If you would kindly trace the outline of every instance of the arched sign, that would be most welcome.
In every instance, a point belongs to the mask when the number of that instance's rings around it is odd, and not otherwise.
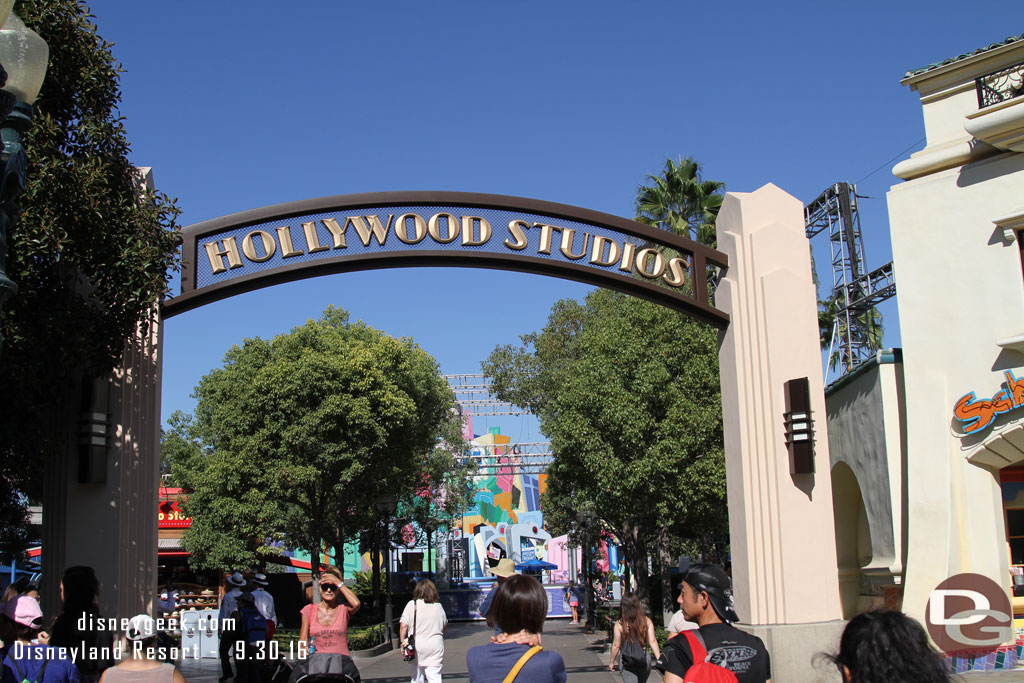
[[[505,196],[449,192],[396,192],[338,196],[288,203],[239,213],[192,225],[183,230],[183,269],[180,295],[164,302],[163,315],[167,317],[232,295],[284,282],[331,273],[397,267],[428,266],[456,266],[501,269],[560,277],[620,291],[659,303],[722,328],[728,325],[728,315],[711,305],[708,281],[725,271],[726,255],[684,237],[611,215],[550,202]]]

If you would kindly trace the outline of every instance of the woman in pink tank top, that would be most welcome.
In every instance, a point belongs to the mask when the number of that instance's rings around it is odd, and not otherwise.
[[[321,602],[305,606],[301,611],[302,623],[299,637],[300,645],[312,646],[310,654],[333,654],[350,655],[347,639],[347,628],[350,615],[356,612],[360,606],[359,598],[343,583],[340,572],[335,566],[324,567],[320,579]]]

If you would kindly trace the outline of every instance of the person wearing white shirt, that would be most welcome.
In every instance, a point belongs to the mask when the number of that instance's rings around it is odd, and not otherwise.
[[[255,601],[255,605],[260,614],[268,621],[268,639],[272,638],[276,629],[276,610],[273,596],[264,589],[269,586],[269,582],[265,574],[257,572],[252,579],[252,583],[258,587],[252,591]]]

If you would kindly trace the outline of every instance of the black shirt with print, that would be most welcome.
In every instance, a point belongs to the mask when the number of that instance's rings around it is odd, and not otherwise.
[[[703,626],[699,630],[708,652],[708,661],[733,671],[740,683],[763,683],[771,678],[769,654],[762,640],[725,623],[716,623]],[[658,667],[682,678],[693,663],[693,656],[687,639],[680,633],[666,643]]]

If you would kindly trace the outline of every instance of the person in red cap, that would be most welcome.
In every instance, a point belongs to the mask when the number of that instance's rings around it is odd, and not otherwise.
[[[707,651],[703,661],[725,668],[732,672],[740,683],[768,683],[771,679],[769,654],[762,640],[731,625],[739,619],[733,608],[731,583],[725,571],[716,564],[696,564],[689,567],[681,586],[678,602],[687,620],[698,624],[698,629],[687,631],[667,641],[656,667],[662,670],[664,683],[683,683],[685,674],[695,662],[694,641],[697,649]]]
[[[1,618],[7,620],[13,630],[14,640],[3,662],[2,671],[2,683],[22,683],[26,681],[37,683],[79,683],[80,674],[71,657],[61,649],[33,642],[38,636],[43,624],[43,614],[36,599],[22,595],[4,603]]]

